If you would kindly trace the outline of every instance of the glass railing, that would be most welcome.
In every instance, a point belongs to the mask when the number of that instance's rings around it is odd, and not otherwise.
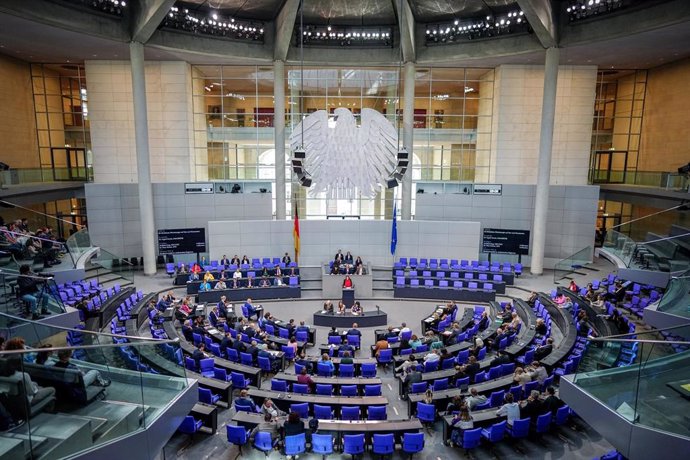
[[[606,236],[602,247],[607,250],[607,251],[620,259],[626,267],[629,267],[634,256],[637,243],[630,237],[624,234],[614,230],[607,230]]]
[[[65,168],[21,168],[17,169],[13,168],[9,170],[0,172],[0,183],[5,186],[10,185],[17,185],[33,183],[70,181],[81,182],[93,180],[93,170],[91,166],[84,167]]]
[[[106,250],[99,248],[97,255],[91,259],[91,264],[97,267],[96,277],[101,283],[104,276],[115,275],[133,283],[134,281],[134,267],[131,262],[125,259],[122,259]]]
[[[179,366],[176,357],[182,354],[177,341],[159,340],[94,333],[82,330],[51,327],[38,323],[26,322],[13,330],[18,334],[9,338],[9,348],[22,348],[18,338],[27,343],[25,349],[0,351],[0,400],[12,419],[10,429],[0,432],[0,449],[5,455],[9,452],[19,452],[16,457],[11,456],[3,458],[63,458],[81,455],[103,444],[145,429],[165,411],[188,386],[183,366]],[[155,356],[164,360],[169,359],[175,372],[168,372],[166,366],[154,366],[144,356]],[[58,346],[66,343],[70,346]]]
[[[661,331],[652,331],[642,334],[589,340],[581,362],[595,359],[605,350],[618,349],[617,359],[599,365],[592,370],[578,371],[573,378],[573,383],[630,422],[652,428],[690,437],[690,426],[687,422],[687,398],[690,394],[690,350],[690,342],[682,340],[664,340],[665,336],[670,337],[689,336],[690,326],[682,328],[671,328]],[[579,369],[592,369],[591,365]]]
[[[667,286],[665,293],[661,300],[657,310],[663,312],[679,316],[690,318],[690,272],[686,272],[683,276],[671,278]]]
[[[604,183],[634,185],[639,186],[653,187],[671,191],[687,191],[689,182],[688,177],[682,174],[658,171],[613,170],[603,169],[592,169],[590,172],[590,178],[597,183]]]
[[[75,262],[85,253],[93,248],[90,238],[89,233],[87,228],[82,228],[82,229],[72,234],[66,241],[66,245],[70,254]]]
[[[579,268],[591,262],[593,255],[593,249],[591,246],[587,246],[566,258],[559,261],[554,265],[554,283],[573,273]]]

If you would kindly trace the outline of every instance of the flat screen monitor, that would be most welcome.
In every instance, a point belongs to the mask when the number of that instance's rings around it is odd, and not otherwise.
[[[530,237],[530,230],[504,229],[486,228],[483,230],[482,247],[482,253],[507,254],[528,255],[529,251]]]
[[[166,229],[158,230],[158,250],[160,255],[174,254],[197,253],[202,253],[206,252],[205,228],[184,228],[182,229]]]

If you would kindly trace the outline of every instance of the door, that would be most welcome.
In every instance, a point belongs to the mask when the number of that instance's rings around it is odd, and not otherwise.
[[[53,174],[53,180],[58,181],[88,181],[88,176],[86,150],[83,148],[73,148],[69,147],[61,148],[59,147],[51,149],[51,159]]]
[[[590,179],[592,183],[599,183],[620,184],[625,183],[627,166],[628,152],[615,150],[594,151],[592,158],[590,170]]]

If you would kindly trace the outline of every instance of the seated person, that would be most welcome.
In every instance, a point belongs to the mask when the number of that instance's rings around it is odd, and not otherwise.
[[[544,413],[543,402],[541,401],[539,391],[535,390],[532,390],[528,398],[523,403],[520,408],[521,418],[530,418],[533,422],[536,421],[536,418]]]
[[[289,265],[291,263],[291,259],[288,253],[286,252],[282,259],[281,259],[283,264],[284,263],[286,266]]]
[[[531,307],[533,307],[535,305],[537,298],[538,300],[538,295],[536,292],[532,291],[529,298],[528,297],[527,304]]]
[[[553,350],[553,338],[549,337],[545,345],[539,346],[535,349],[534,359],[538,361],[541,360],[550,354]]]
[[[36,406],[42,401],[55,395],[55,388],[51,387],[41,387],[31,380],[30,375],[22,370],[22,361],[19,355],[10,356],[7,360],[7,372],[5,376],[16,382],[22,381],[27,400],[29,407]],[[45,411],[52,412],[52,403]]]
[[[338,309],[337,313],[339,314],[343,314],[346,312],[347,308],[343,301],[341,299],[338,304]]]
[[[547,328],[546,324],[542,318],[537,318],[535,326],[535,332],[537,336],[541,336],[542,337],[546,335],[547,333]]]
[[[340,274],[340,266],[338,262],[333,262],[330,272],[331,275],[336,275]]]
[[[463,405],[459,407],[459,413],[452,418],[451,425],[454,429],[451,433],[451,446],[458,446],[462,445],[463,436],[465,431],[473,429],[473,419],[470,413],[470,411],[467,405]]]
[[[255,307],[252,302],[252,298],[248,298],[244,305],[245,305],[247,312],[247,319],[251,319],[252,317],[256,317],[257,321],[263,311],[263,308],[259,306]]]
[[[273,417],[277,417],[286,415],[286,413],[279,409],[275,405],[270,398],[266,398],[263,403],[260,409],[263,414],[267,414]]]
[[[355,261],[354,268],[355,266],[355,275],[363,275],[364,271],[364,266],[362,260],[360,256],[358,256]]]
[[[204,281],[200,284],[199,288],[199,292],[204,292],[211,291],[212,289],[210,282],[206,281]]]
[[[283,286],[284,284],[282,276],[276,274],[274,278],[274,283],[272,283],[276,286]]]
[[[579,292],[579,288],[575,282],[574,280],[571,280],[568,287],[568,290],[575,293]]]
[[[249,265],[250,263],[250,262],[249,258],[245,255],[242,257],[241,264],[244,264]]]
[[[518,403],[514,402],[514,397],[512,393],[506,393],[504,397],[504,404],[496,412],[496,416],[507,416],[507,424],[512,428],[513,424],[516,420],[520,419],[520,409]]]
[[[526,383],[531,382],[531,376],[521,367],[517,367],[514,372],[513,377],[513,382],[520,385],[524,391]]]
[[[253,277],[249,276],[247,278],[247,282],[246,287],[249,288],[253,288],[254,286],[254,284]]]
[[[478,328],[479,330],[483,330],[487,328],[490,324],[491,323],[487,310],[483,311],[480,318],[478,322]]]
[[[353,357],[352,359],[351,352],[349,351],[344,351],[343,355],[340,361],[341,364],[353,364],[354,362]]]
[[[340,248],[335,255],[333,261],[338,263],[339,264],[343,263],[344,257]]]
[[[283,425],[283,432],[285,437],[290,436],[301,434],[305,432],[304,424],[300,417],[299,413],[293,411],[289,414],[287,419]]]
[[[222,277],[220,280],[216,282],[215,286],[212,288],[215,290],[222,290],[227,289],[227,286],[225,281]]]
[[[350,289],[354,287],[354,285],[351,278],[350,277],[349,273],[345,278],[343,282],[342,287],[346,289]]]
[[[226,318],[222,315],[221,314],[218,305],[214,305],[209,315],[209,322],[210,322],[212,326],[217,327],[226,321]]]
[[[270,287],[270,283],[268,278],[267,276],[263,276],[260,281],[259,283],[259,287],[265,288],[266,287]]]
[[[604,296],[603,294],[598,294],[596,298],[596,300],[591,301],[591,306],[598,309],[602,311],[606,311]]]
[[[513,307],[511,304],[507,304],[502,314],[501,313],[501,318],[503,322],[503,324],[512,322],[512,317],[513,311],[514,313]]]
[[[477,388],[470,388],[470,394],[465,401],[470,411],[474,410],[477,406],[483,404],[487,401],[487,396],[478,394]]]
[[[350,313],[354,315],[361,315],[363,311],[359,301],[355,301],[351,308]]]
[[[240,392],[239,396],[235,399],[235,403],[246,406],[250,406],[251,408],[256,409],[256,405],[249,395],[248,396],[248,392],[246,389],[242,389]]]
[[[543,409],[544,413],[550,412],[555,415],[558,409],[564,405],[563,401],[558,398],[555,394],[555,389],[553,386],[549,386],[546,391],[546,397],[543,402]]]
[[[229,259],[224,254],[219,262],[220,266],[227,268],[230,264],[231,263]]]
[[[321,359],[319,362],[322,366],[325,366],[329,368],[331,374],[335,372],[335,367],[330,357],[327,353],[323,353]]]
[[[239,265],[236,270],[233,273],[233,279],[235,280],[239,280],[242,278],[242,274],[240,270]]]
[[[201,342],[191,355],[191,357],[195,362],[197,372],[200,368],[200,361],[203,359],[207,358],[208,356],[205,351],[205,346],[204,342]]]
[[[403,382],[406,386],[408,393],[411,389],[413,384],[421,382],[423,377],[421,372],[417,370],[416,366],[412,367],[409,367],[407,371],[404,373]]]
[[[186,264],[180,264],[176,271],[178,275],[179,274],[187,274],[188,272],[187,267],[184,265]]]
[[[323,309],[322,311],[326,313],[330,313],[332,314],[334,310],[333,305],[331,300],[326,300],[323,305]]]
[[[311,391],[312,393],[315,386],[315,383],[311,377],[308,373],[307,368],[305,365],[301,370],[299,375],[297,376],[297,380],[299,384],[303,384],[308,385],[310,393]],[[300,356],[302,357],[305,355],[303,354]]]
[[[411,336],[411,340],[409,342],[410,348],[415,349],[422,346],[423,344],[421,340],[415,335],[414,334]]]
[[[249,442],[253,443],[257,433],[262,432],[268,433],[270,437],[272,443],[276,441],[279,435],[279,427],[277,421],[275,421],[273,416],[269,413],[264,413],[263,419],[251,432],[249,438]]]
[[[414,357],[413,355],[410,355],[408,359],[404,361],[401,365],[394,369],[397,374],[401,372],[406,373],[412,369],[416,369],[418,363]]]
[[[517,313],[518,312],[513,312],[512,314],[512,318],[510,324],[510,328],[511,328],[516,331],[518,331],[521,326],[522,322]]]
[[[215,280],[214,276],[210,271],[206,271],[206,272],[204,275],[203,280],[206,282],[214,281]]]
[[[263,267],[262,271],[261,272],[261,276],[264,277],[268,277],[270,275],[269,271],[267,267]]]
[[[347,251],[344,257],[343,262],[346,266],[352,266],[354,262],[354,260],[352,254],[351,255],[350,251]]]
[[[283,274],[281,269],[279,265],[276,265],[274,269],[274,275],[277,277],[281,277],[282,279]]]
[[[566,302],[567,296],[561,293],[560,293],[556,295],[556,296],[553,300],[556,305],[560,306],[564,304]]]
[[[89,370],[85,373],[82,371],[75,365],[70,362],[70,359],[72,355],[72,350],[59,350],[57,354],[58,362],[54,364],[54,367],[66,369],[71,369],[78,370],[81,372],[84,383],[85,386],[89,386],[95,383],[101,386],[106,387],[110,385],[110,381],[102,377],[99,371],[95,370]]]

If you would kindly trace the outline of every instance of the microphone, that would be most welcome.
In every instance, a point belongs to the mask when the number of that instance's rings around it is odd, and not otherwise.
[[[380,307],[377,305],[376,304],[377,314],[380,314]]]

